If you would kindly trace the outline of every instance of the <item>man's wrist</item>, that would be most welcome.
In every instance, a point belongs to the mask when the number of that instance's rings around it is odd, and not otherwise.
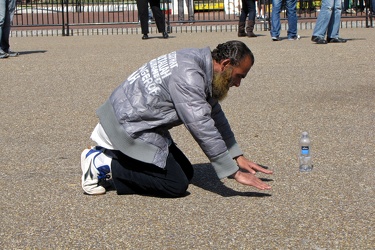
[[[234,179],[236,174],[240,171],[239,168],[236,172],[229,176],[227,177],[229,178]]]
[[[232,158],[237,161],[238,158],[244,155],[241,155],[243,154],[239,155]]]

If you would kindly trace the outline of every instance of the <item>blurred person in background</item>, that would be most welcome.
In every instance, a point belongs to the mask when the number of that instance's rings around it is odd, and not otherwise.
[[[288,27],[287,34],[288,40],[292,41],[301,39],[300,38],[300,37],[297,33],[297,24],[298,18],[297,20],[296,6],[297,0],[285,0],[286,11],[288,22]],[[280,34],[281,27],[280,16],[283,0],[272,0],[272,4],[271,25],[271,32],[270,30],[272,42],[273,41],[281,41]]]
[[[311,40],[317,44],[338,43],[346,43],[347,40],[339,37],[339,31],[341,23],[341,14],[342,4],[341,0],[322,0],[322,4],[316,23]],[[327,36],[327,39],[324,37]]]
[[[266,13],[265,5],[268,5],[268,0],[256,0],[257,12],[257,19],[265,21],[268,20],[268,17]]]
[[[194,11],[193,0],[185,0],[188,12],[188,22],[191,24],[195,22],[194,13]],[[178,0],[178,21],[180,22],[184,22],[184,0]]]
[[[238,35],[238,37],[246,37],[244,36],[251,37],[257,37],[253,32],[255,24],[256,10],[255,0],[242,0],[242,5],[241,12],[239,20]],[[248,16],[247,27],[246,24],[246,19]],[[245,25],[246,27],[246,33],[245,30]]]
[[[142,39],[145,40],[149,38],[148,36],[149,30],[149,9],[148,4],[150,4],[150,8],[151,8],[156,25],[160,34],[161,32],[164,39],[170,37],[166,31],[166,27],[164,14],[161,10],[160,5],[160,0],[137,0],[137,6],[138,10],[139,18],[141,25],[142,35],[143,33]]]
[[[0,59],[5,58],[18,56],[19,53],[10,50],[10,41],[9,43],[11,25],[13,18],[15,10],[16,4],[16,0],[0,0],[0,39],[1,37],[0,44]]]
[[[352,0],[343,0],[343,6],[342,13],[352,14],[356,14],[356,12],[353,8],[353,4]]]

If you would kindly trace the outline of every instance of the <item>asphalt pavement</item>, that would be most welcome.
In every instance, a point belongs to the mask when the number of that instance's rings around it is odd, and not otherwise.
[[[59,36],[11,37],[12,49],[21,53],[17,58],[1,59],[1,133],[0,211],[1,217],[0,244],[2,249],[375,249],[375,152],[375,70],[374,66],[375,32],[370,28],[342,28],[340,36],[349,39],[346,44],[316,45],[310,41],[312,30],[307,29],[299,30],[302,40],[272,42],[268,31],[257,31],[258,38],[238,38],[236,31],[171,33],[169,39],[163,39],[157,34],[152,34],[151,39],[143,41],[140,34],[119,34],[63,37]],[[239,88],[232,89],[222,105],[238,141],[247,157],[274,170],[274,175],[257,174],[273,187],[269,192],[242,185],[231,179],[218,180],[208,160],[184,127],[173,128],[172,133],[176,142],[194,164],[195,175],[185,198],[167,199],[135,195],[119,196],[113,190],[102,196],[86,196],[81,188],[80,155],[83,149],[93,144],[89,137],[98,120],[95,111],[127,76],[147,61],[173,50],[189,47],[214,47],[218,44],[233,39],[244,41],[255,54],[255,64]],[[303,131],[308,131],[311,137],[314,168],[311,173],[299,173],[297,157],[299,137]],[[286,31],[282,30],[282,37],[286,38]]]

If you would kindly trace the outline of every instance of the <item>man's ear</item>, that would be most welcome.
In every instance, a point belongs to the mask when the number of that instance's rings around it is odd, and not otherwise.
[[[230,61],[232,60],[228,59],[224,59],[220,64],[221,71],[223,71],[226,66],[229,65],[230,65]]]

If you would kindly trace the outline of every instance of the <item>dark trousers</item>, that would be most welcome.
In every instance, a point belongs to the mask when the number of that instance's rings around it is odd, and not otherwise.
[[[137,5],[141,26],[142,34],[147,34],[149,33],[148,24],[149,26],[148,19],[149,21],[148,14],[148,2],[150,5],[150,7],[152,11],[155,22],[160,33],[165,32],[165,18],[163,12],[161,11],[160,4],[160,0],[137,0]]]
[[[256,13],[255,4],[255,0],[242,0],[242,4],[241,13],[239,21],[241,22],[245,22],[246,21],[246,17],[248,16],[248,20],[251,21],[255,21]]]
[[[112,178],[118,195],[131,194],[135,194],[150,195],[160,197],[180,197],[185,195],[190,181],[193,177],[194,171],[190,162],[182,152],[173,144],[169,148],[169,153],[165,169],[159,167],[152,164],[149,164],[136,160],[125,155],[119,151],[111,151],[114,155],[112,161],[111,167],[112,171]]]

